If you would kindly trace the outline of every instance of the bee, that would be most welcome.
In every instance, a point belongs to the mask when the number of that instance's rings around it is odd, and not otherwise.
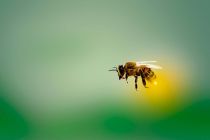
[[[114,68],[108,71],[116,71],[118,74],[119,80],[124,79],[125,79],[128,84],[128,77],[133,76],[134,76],[135,80],[135,88],[137,91],[138,87],[138,83],[137,85],[138,79],[138,77],[141,77],[143,86],[146,88],[149,88],[146,85],[146,81],[152,82],[153,81],[156,79],[156,76],[153,70],[151,69],[161,69],[163,68],[157,65],[151,64],[149,63],[154,63],[157,61],[144,61],[140,62],[126,62],[124,66],[122,65],[118,65],[118,67],[112,67]]]

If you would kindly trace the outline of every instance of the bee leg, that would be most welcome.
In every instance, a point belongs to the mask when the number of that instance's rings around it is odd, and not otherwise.
[[[149,88],[146,86],[146,82],[145,78],[142,78],[142,82],[145,88]]]
[[[128,80],[128,75],[126,74],[125,73],[127,85],[128,83],[127,78]]]
[[[136,91],[138,87],[137,83],[138,81],[138,76],[135,76],[135,87]]]

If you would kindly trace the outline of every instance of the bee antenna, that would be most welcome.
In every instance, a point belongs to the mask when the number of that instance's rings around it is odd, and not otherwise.
[[[107,70],[110,71],[118,71],[115,69],[110,69],[112,70]]]

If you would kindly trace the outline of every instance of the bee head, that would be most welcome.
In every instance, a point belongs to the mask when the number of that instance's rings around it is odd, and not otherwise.
[[[119,65],[117,70],[119,78],[120,81],[123,77],[125,72],[124,69],[123,65]]]

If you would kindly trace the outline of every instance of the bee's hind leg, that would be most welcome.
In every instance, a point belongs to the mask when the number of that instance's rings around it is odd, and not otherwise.
[[[145,78],[142,78],[142,82],[145,88],[149,88],[146,86],[146,82]]]
[[[137,91],[138,87],[137,83],[138,81],[138,76],[135,76],[135,88]]]

